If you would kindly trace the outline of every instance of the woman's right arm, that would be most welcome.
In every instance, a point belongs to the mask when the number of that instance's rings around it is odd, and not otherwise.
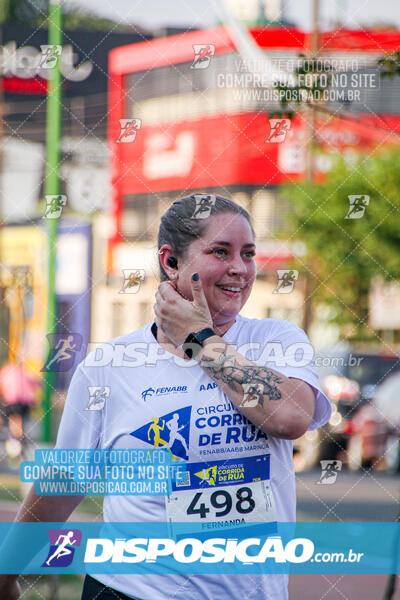
[[[84,496],[37,496],[34,491],[34,486],[32,486],[21,507],[16,517],[15,522],[65,522],[82,500]],[[17,600],[20,596],[21,591],[19,586],[17,574],[0,574],[0,598],[3,600]],[[21,551],[21,541],[17,534],[11,530],[10,534],[5,543],[4,548],[9,558],[14,554],[18,555]],[[33,558],[36,552],[33,548],[31,558]]]

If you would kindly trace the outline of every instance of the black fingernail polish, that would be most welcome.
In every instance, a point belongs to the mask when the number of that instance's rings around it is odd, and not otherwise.
[[[192,280],[194,281],[198,281],[199,279],[199,275],[197,272],[192,275]]]

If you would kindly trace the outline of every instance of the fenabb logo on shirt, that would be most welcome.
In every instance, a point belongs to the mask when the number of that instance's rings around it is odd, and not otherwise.
[[[188,391],[187,386],[167,386],[155,388],[151,387],[147,388],[141,392],[141,398],[145,401],[154,396],[167,395],[173,393],[187,393]]]
[[[154,417],[144,425],[138,429],[130,433],[132,436],[153,446],[153,449],[168,449],[174,458],[180,458],[188,461],[189,454],[190,420],[192,407],[188,406],[165,414],[159,417]]]

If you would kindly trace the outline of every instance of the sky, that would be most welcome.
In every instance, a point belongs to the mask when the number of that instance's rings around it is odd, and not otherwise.
[[[216,17],[212,5],[212,0],[64,0],[64,5],[72,5],[87,9],[99,15],[106,16],[123,23],[137,24],[145,27],[154,28],[166,26],[194,26],[205,27],[216,24]],[[364,27],[374,22],[389,22],[400,28],[400,0],[320,0],[321,11],[320,24],[322,29],[332,28],[333,22],[338,19],[348,28],[355,28]],[[312,27],[312,0],[284,0],[287,18],[302,29],[309,31]]]

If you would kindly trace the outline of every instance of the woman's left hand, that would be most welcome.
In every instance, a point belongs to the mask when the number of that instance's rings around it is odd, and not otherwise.
[[[199,331],[205,328],[213,327],[212,319],[202,286],[200,279],[195,281],[191,278],[193,301],[186,300],[179,294],[174,283],[170,281],[161,283],[156,294],[156,302],[154,306],[154,310],[156,317],[156,323],[176,346],[183,344],[189,333]]]

